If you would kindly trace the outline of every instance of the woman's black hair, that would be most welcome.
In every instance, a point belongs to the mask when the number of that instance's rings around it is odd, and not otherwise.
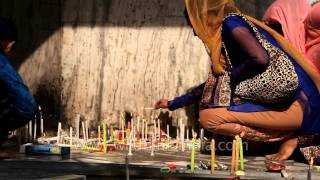
[[[18,37],[17,29],[15,25],[11,20],[4,18],[0,17],[0,41],[7,41],[5,40],[13,41],[17,41]]]

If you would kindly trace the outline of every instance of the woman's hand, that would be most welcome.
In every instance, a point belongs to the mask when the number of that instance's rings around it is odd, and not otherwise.
[[[159,100],[155,103],[154,108],[157,109],[163,108],[164,109],[168,108],[168,100],[166,99],[161,99]]]

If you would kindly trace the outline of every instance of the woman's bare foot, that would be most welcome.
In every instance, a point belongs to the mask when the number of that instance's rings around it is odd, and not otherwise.
[[[297,138],[291,138],[293,139],[289,139],[282,144],[278,153],[269,155],[266,155],[266,159],[270,160],[279,161],[286,160],[292,155],[294,151],[297,146]]]

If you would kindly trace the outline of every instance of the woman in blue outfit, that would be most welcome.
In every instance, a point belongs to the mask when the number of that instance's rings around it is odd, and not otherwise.
[[[247,139],[257,141],[284,141],[278,153],[266,157],[273,160],[285,160],[291,155],[298,144],[298,136],[318,135],[320,131],[320,97],[319,93],[320,87],[320,75],[314,66],[308,63],[300,53],[295,49],[280,35],[259,21],[249,16],[243,15],[235,6],[233,0],[186,0],[186,5],[191,23],[196,34],[203,42],[209,51],[212,63],[207,81],[188,93],[172,100],[161,99],[155,104],[155,108],[166,108],[173,110],[193,103],[198,102],[200,107],[200,124],[213,133],[232,136],[239,135]]]

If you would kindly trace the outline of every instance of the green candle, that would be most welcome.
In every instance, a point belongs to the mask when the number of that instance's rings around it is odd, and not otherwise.
[[[192,141],[192,145],[191,158],[191,173],[194,173],[195,165],[195,140],[193,137]]]

